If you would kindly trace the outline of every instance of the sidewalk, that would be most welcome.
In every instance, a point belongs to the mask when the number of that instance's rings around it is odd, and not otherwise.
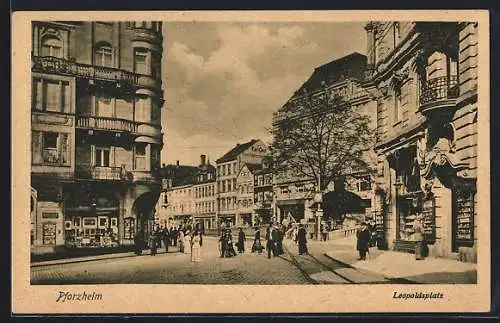
[[[117,259],[121,258],[134,257],[136,256],[134,252],[121,252],[119,253],[114,253],[98,255],[78,257],[67,258],[51,260],[43,261],[37,261],[31,262],[30,267],[35,267],[73,263],[93,261],[112,259]],[[179,246],[169,246],[169,253],[179,253]],[[163,247],[157,249],[157,255],[165,254],[165,248]],[[151,255],[151,250],[149,249],[144,249],[141,255]],[[204,236],[204,239],[210,240],[214,240],[216,238],[208,236]]]
[[[332,250],[325,253],[328,257],[357,269],[361,271],[365,271],[382,275],[388,279],[402,279],[416,283],[427,284],[473,284],[477,282],[477,264],[462,262],[454,260],[442,258],[427,258],[419,261],[415,260],[415,255],[402,252],[379,250],[375,247],[371,248],[366,261],[357,260],[358,254],[355,248],[356,244],[356,237],[347,237],[330,242]]]
[[[73,263],[93,261],[124,258],[136,256],[134,252],[123,252],[121,253],[117,253],[100,255],[80,257],[69,258],[43,261],[32,262],[30,267],[38,267],[43,266],[64,264]],[[176,247],[169,247],[169,253],[178,253],[178,248]],[[159,248],[157,252],[158,255],[165,254],[165,248]],[[151,253],[150,249],[146,249],[142,251],[142,255],[150,255]]]

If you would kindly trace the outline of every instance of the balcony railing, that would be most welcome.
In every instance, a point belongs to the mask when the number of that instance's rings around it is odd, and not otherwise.
[[[91,170],[92,179],[105,180],[121,180],[122,178],[122,168],[120,167],[93,167]]]
[[[86,167],[78,166],[76,172],[76,177],[83,179],[104,180],[113,180],[118,181],[124,179],[124,170],[120,167],[98,166],[90,166]]]
[[[98,129],[113,131],[120,131],[133,133],[137,132],[137,125],[135,122],[128,120],[112,118],[91,116],[87,116],[85,117],[77,117],[76,122],[76,126],[81,128]]]
[[[444,77],[439,77],[428,80],[423,86],[421,90],[420,97],[420,105],[426,105],[435,102],[449,100],[458,98],[459,92],[458,76],[442,76]]]
[[[62,74],[73,75],[79,77],[112,81],[118,81],[128,83],[134,85],[138,83],[139,76],[135,73],[115,68],[91,65],[79,63],[61,58],[42,56],[32,56],[32,69],[44,72],[54,72]]]

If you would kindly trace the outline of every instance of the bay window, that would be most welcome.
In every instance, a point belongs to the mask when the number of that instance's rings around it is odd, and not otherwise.
[[[137,143],[135,147],[135,169],[138,170],[147,170],[146,155],[146,150],[147,144],[145,143]]]
[[[148,75],[150,75],[148,65],[149,67],[150,56],[148,51],[144,49],[135,49],[134,54],[134,67],[135,73],[139,74]]]

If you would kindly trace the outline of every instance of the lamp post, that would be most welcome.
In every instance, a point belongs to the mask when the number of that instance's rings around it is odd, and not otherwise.
[[[317,191],[314,195],[314,201],[317,205],[316,214],[317,228],[317,232],[316,237],[319,242],[321,239],[321,220],[322,214],[323,212],[321,208],[322,199],[321,180],[319,176],[318,178],[318,184]]]

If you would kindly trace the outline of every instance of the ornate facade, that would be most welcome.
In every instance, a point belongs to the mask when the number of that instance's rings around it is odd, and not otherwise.
[[[373,93],[377,100],[377,207],[383,214],[383,224],[387,246],[396,250],[411,251],[413,235],[412,224],[418,214],[423,216],[425,235],[431,256],[455,257],[475,262],[476,232],[477,216],[476,212],[477,118],[477,23],[433,22],[371,22],[366,25],[368,48],[369,83],[367,89]]]
[[[161,186],[155,172],[159,168],[162,145],[161,110],[163,103],[163,95],[161,75],[162,41],[162,22],[56,22],[39,21],[32,24],[32,123],[31,127],[32,151],[31,183],[32,191],[32,252],[53,252],[64,246],[87,247],[131,244],[136,234],[146,235],[152,222],[154,208]]]

